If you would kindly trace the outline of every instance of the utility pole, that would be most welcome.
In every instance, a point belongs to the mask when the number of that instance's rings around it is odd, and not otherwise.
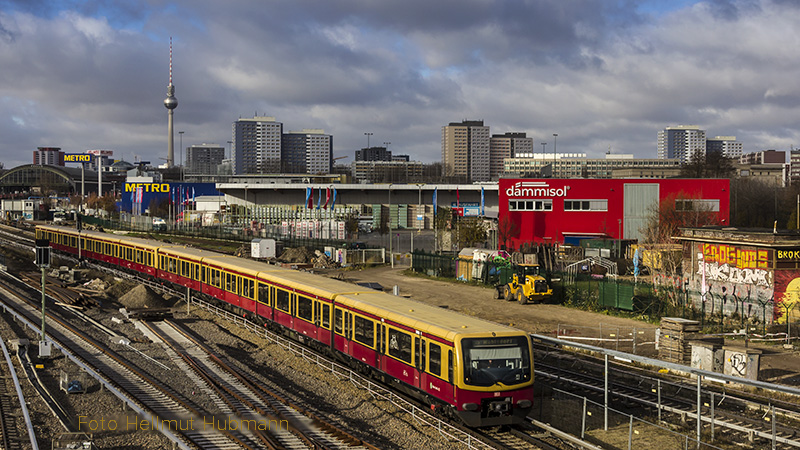
[[[41,336],[39,346],[39,357],[42,358],[50,357],[51,353],[51,343],[46,340],[45,320],[46,316],[45,310],[46,300],[46,293],[45,289],[46,283],[46,270],[50,265],[50,248],[48,239],[37,239],[35,243],[35,261],[36,265],[40,267],[42,276],[41,281],[42,303],[42,307]]]

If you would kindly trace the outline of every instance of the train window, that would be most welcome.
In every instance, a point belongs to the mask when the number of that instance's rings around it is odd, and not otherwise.
[[[289,292],[281,289],[276,289],[276,307],[281,310],[286,312],[290,312],[290,296]]]
[[[408,334],[392,328],[388,328],[388,351],[389,355],[411,364],[412,358],[412,336]]]
[[[441,347],[437,344],[430,342],[428,352],[428,371],[433,374],[437,376],[441,376]]]
[[[242,278],[242,296],[252,299],[254,297],[253,292],[254,282],[252,279]]]
[[[168,269],[168,271],[172,273],[176,273],[177,268],[176,266],[176,262],[175,258],[169,257],[167,257]]]
[[[355,316],[354,325],[354,340],[370,347],[374,347],[374,323],[370,320],[359,316]]]
[[[312,321],[313,315],[313,299],[303,296],[297,296],[297,316],[303,319],[308,321]]]
[[[146,257],[146,265],[148,266],[152,266],[152,255],[149,251],[145,253]]]
[[[200,271],[200,276],[201,280],[199,280],[203,283],[206,283],[207,277],[208,268],[201,268]]]
[[[335,308],[334,311],[334,329],[335,333],[339,334],[343,334],[343,327],[342,322],[343,316],[343,312],[341,309]]]
[[[216,269],[210,269],[211,279],[211,283],[214,287],[221,288],[222,286],[222,282],[220,274],[220,271]]]
[[[453,354],[452,350],[448,349],[448,381],[452,384],[454,379],[453,372],[454,374],[453,359]]]
[[[425,340],[418,338],[416,347],[417,351],[415,358],[416,367],[423,372],[425,370],[426,362],[426,344]]]
[[[322,327],[326,328],[330,328],[330,305],[326,304],[322,304]]]
[[[268,285],[258,282],[258,296],[257,300],[261,303],[266,305],[270,305],[269,298],[269,289]]]
[[[236,293],[236,276],[232,274],[228,273],[225,273],[225,278],[226,282],[225,285],[225,289],[229,292]]]

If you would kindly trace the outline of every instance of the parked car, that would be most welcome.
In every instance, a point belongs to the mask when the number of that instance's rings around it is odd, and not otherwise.
[[[152,224],[153,228],[151,228],[155,231],[166,231],[167,227],[166,222],[165,220],[161,218],[156,217],[152,219]]]

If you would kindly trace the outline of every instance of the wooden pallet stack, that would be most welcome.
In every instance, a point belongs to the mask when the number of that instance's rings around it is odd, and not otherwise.
[[[659,342],[659,359],[670,362],[691,365],[692,347],[690,341],[699,340],[702,336],[700,333],[700,322],[687,319],[672,317],[665,317],[661,319],[661,328]]]

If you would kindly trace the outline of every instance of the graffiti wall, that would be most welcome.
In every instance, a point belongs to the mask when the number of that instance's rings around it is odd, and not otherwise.
[[[722,244],[693,244],[693,250],[696,263],[686,281],[691,291],[696,292],[692,297],[695,308],[704,310],[707,315],[722,314],[726,316],[736,315],[771,323],[775,317],[773,303],[775,292],[774,272],[771,267],[773,250]],[[705,280],[705,296],[703,286]]]
[[[774,317],[778,323],[786,323],[787,316],[794,322],[800,319],[800,270],[776,270],[774,287],[775,297]]]

